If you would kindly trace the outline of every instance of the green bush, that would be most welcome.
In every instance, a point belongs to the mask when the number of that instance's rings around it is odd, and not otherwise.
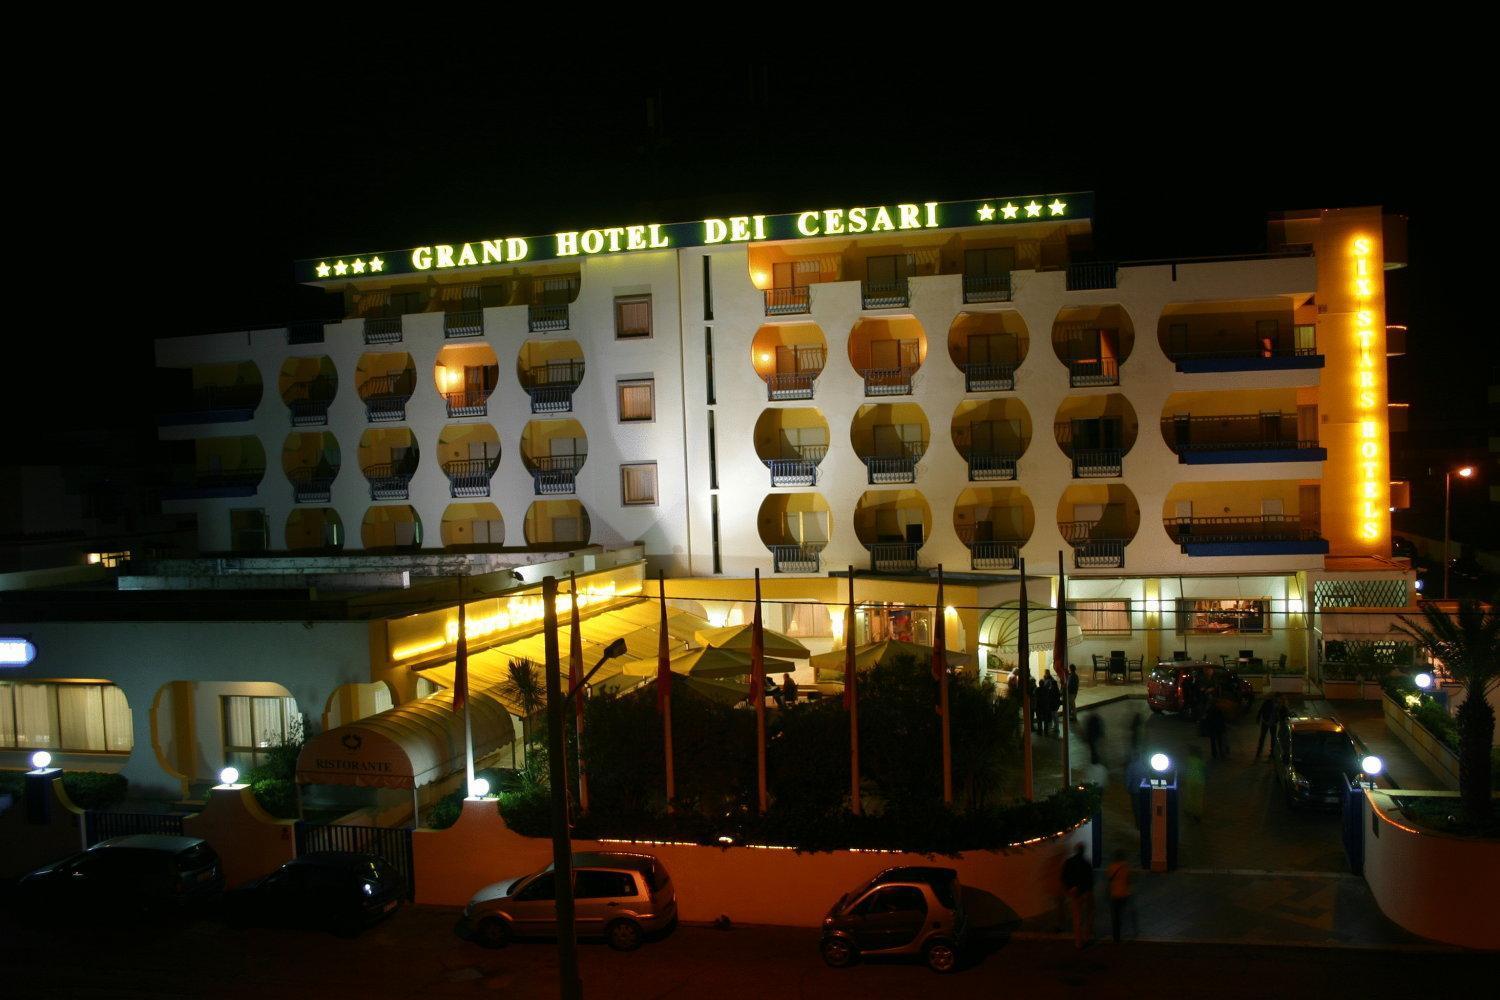
[[[264,778],[251,782],[251,788],[258,804],[275,818],[292,819],[298,817],[298,803],[295,782],[280,778]]]
[[[250,786],[258,804],[273,816],[280,818],[296,818],[298,814],[295,785],[297,760],[305,741],[300,719],[293,719],[288,731],[282,740],[264,751],[262,762],[249,770],[241,779]]]
[[[129,782],[123,775],[103,772],[67,771],[62,774],[64,789],[74,804],[83,809],[101,809],[118,804],[126,798]],[[24,791],[24,771],[0,771],[0,794],[10,794],[19,799]]]

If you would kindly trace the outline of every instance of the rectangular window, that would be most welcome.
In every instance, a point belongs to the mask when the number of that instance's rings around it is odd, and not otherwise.
[[[1082,600],[1069,602],[1073,609],[1082,631],[1086,635],[1094,634],[1103,635],[1129,635],[1132,630],[1130,613],[1131,607],[1129,600]]]
[[[705,328],[707,404],[715,405],[714,361],[713,352],[713,333],[712,328]]]
[[[718,489],[715,411],[711,410],[708,413],[708,449],[709,455],[710,489]]]
[[[821,604],[810,604],[798,603],[785,605],[786,634],[803,638],[832,636],[832,627],[830,615],[827,607]]]
[[[35,683],[0,683],[0,747],[103,753],[129,753],[133,747],[133,727],[130,711],[122,692],[114,685],[39,682]]]
[[[616,297],[615,302],[616,333],[617,339],[646,338],[652,336],[652,315],[651,296],[646,295]]]
[[[711,504],[711,534],[713,573],[717,575],[722,573],[720,538],[718,494],[711,494],[710,500]]]
[[[1177,604],[1177,634],[1220,635],[1267,634],[1269,630],[1268,599],[1178,599]]]
[[[623,464],[621,468],[622,503],[627,506],[655,505],[657,501],[657,462]]]
[[[654,379],[639,379],[617,381],[617,391],[620,422],[654,421]]]
[[[703,259],[703,288],[704,310],[704,321],[713,321],[713,304],[711,278],[711,257],[705,255]]]
[[[224,750],[224,761],[245,771],[261,763],[270,749],[290,739],[294,732],[294,722],[300,725],[295,699],[289,697],[261,696],[223,696],[222,703]]]

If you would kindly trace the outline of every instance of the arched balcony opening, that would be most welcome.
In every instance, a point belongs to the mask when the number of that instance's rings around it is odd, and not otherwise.
[[[327,425],[329,406],[336,396],[338,386],[336,369],[330,357],[324,356],[299,358],[288,358],[282,364],[278,380],[281,398],[288,408],[292,426]]]
[[[757,519],[760,538],[772,554],[774,573],[820,573],[821,553],[828,543],[832,527],[830,507],[820,494],[805,492],[767,495],[761,503]]]
[[[969,481],[1013,480],[1017,478],[1017,463],[1028,447],[1032,436],[1032,425],[1029,413],[1019,398],[962,401],[956,409],[951,422],[951,434],[955,449],[967,460]]]
[[[1053,325],[1052,340],[1057,357],[1068,368],[1070,385],[1075,388],[1119,385],[1120,381],[1120,368],[1128,359],[1133,348],[1134,333],[1129,314],[1119,305],[1082,306],[1061,309]]]
[[[440,434],[438,442],[438,461],[450,484],[450,496],[456,498],[490,496],[491,480],[500,462],[501,448],[499,437],[495,427],[488,423],[447,425]]]
[[[406,419],[406,405],[415,390],[416,382],[416,370],[411,355],[403,353],[374,353],[361,356],[356,368],[355,377],[358,393],[366,408],[368,420],[372,422],[398,422]]]
[[[1316,343],[1317,303],[1306,295],[1244,300],[1169,304],[1164,307],[1158,325],[1158,338],[1161,348],[1179,372],[1196,373],[1321,368],[1324,362]]]
[[[915,572],[919,567],[919,551],[929,536],[932,522],[930,506],[920,492],[915,490],[870,490],[863,494],[857,504],[854,516],[854,525],[858,539],[871,553],[871,572]]]
[[[337,511],[331,507],[308,508],[293,508],[288,516],[285,529],[286,549],[290,551],[313,552],[340,550],[344,545],[343,526]]]
[[[867,483],[873,485],[915,483],[917,464],[925,454],[931,439],[930,427],[922,408],[913,402],[865,404],[857,410],[851,425],[851,443],[856,454],[867,467]]]
[[[829,427],[819,410],[807,407],[766,408],[757,420],[754,430],[754,441],[757,455],[768,467],[771,487],[808,487],[816,485],[818,466],[826,455],[829,444]]]
[[[591,528],[588,512],[578,500],[564,500],[537,500],[530,505],[525,516],[523,529],[526,543],[531,546],[554,549],[588,544]]]
[[[488,401],[498,382],[498,364],[494,350],[485,343],[448,344],[438,352],[434,370],[434,379],[438,392],[444,397],[448,418],[486,417]]]
[[[1125,548],[1139,531],[1140,511],[1134,494],[1122,484],[1073,484],[1068,487],[1059,501],[1056,514],[1059,530],[1064,540],[1074,549],[1074,568],[1123,568],[1125,564]]]
[[[451,503],[445,510],[440,529],[442,544],[447,549],[460,549],[468,547],[490,547],[503,546],[505,538],[503,519],[497,506],[491,502]]]
[[[758,329],[751,343],[751,361],[757,375],[766,383],[768,401],[814,399],[816,380],[825,367],[827,351],[826,337],[816,323],[795,323],[765,324]]]
[[[1020,550],[1032,536],[1035,522],[1034,509],[1029,499],[1021,489],[1014,487],[969,487],[962,491],[955,502],[953,521],[956,533],[970,552],[972,570],[1012,570],[1017,568]]]
[[[396,550],[420,548],[422,543],[422,524],[415,509],[407,505],[370,507],[365,513],[361,527],[361,542],[364,549],[371,550]]]
[[[1112,393],[1107,395],[1081,396],[1067,399],[1059,406],[1054,425],[1055,437],[1059,447],[1071,460],[1073,478],[1115,478],[1123,475],[1123,459],[1133,446],[1137,438],[1138,424],[1134,409],[1124,395]]]
[[[1291,388],[1275,388],[1173,393],[1163,406],[1160,428],[1165,443],[1178,457],[1179,464],[1239,464],[1277,462],[1324,461],[1328,453],[1319,443],[1318,394],[1317,387]]]
[[[920,322],[910,317],[864,318],[855,323],[849,338],[848,351],[851,364],[863,380],[867,397],[876,397],[911,394],[914,379],[925,359],[927,347],[926,337]]]
[[[1029,334],[1020,313],[1010,309],[994,312],[965,312],[958,315],[949,330],[948,349],[955,366],[965,374],[965,391],[971,393],[1011,391],[1015,390],[1015,370],[1024,360],[1029,349]]]
[[[1254,481],[1176,483],[1169,492],[1162,508],[1163,529],[1187,556],[1222,557],[1245,555],[1325,555],[1330,547],[1321,530],[1321,488],[1318,480],[1264,480]]]
[[[585,368],[583,349],[576,340],[533,340],[524,343],[518,355],[517,370],[520,383],[531,399],[531,413],[550,413],[571,412],[573,407],[573,395],[581,383]]]
[[[409,499],[410,481],[419,464],[419,448],[414,436],[408,428],[392,428],[368,429],[362,434],[358,450],[359,467],[370,485],[370,500],[375,501]]]
[[[581,423],[573,419],[530,420],[523,431],[521,439],[521,453],[524,465],[533,477],[535,495],[541,496],[577,493],[576,478],[587,460],[588,440]]]
[[[336,437],[328,431],[315,432],[294,432],[288,435],[284,444],[282,456],[282,468],[292,487],[294,503],[327,504],[331,499],[331,488],[341,466],[341,451]]]

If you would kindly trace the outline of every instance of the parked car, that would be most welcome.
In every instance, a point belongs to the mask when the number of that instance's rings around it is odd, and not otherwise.
[[[1147,677],[1147,702],[1153,712],[1181,712],[1191,718],[1196,718],[1202,704],[1199,694],[1206,691],[1230,719],[1237,717],[1254,702],[1254,691],[1250,683],[1230,668],[1205,662],[1165,661],[1158,664]]]
[[[228,893],[225,899],[225,917],[235,923],[278,924],[319,927],[352,934],[396,910],[405,891],[405,881],[389,863],[375,855],[343,852],[315,852],[286,863],[275,871]]]
[[[130,912],[168,912],[184,909],[217,896],[225,886],[219,858],[211,846],[201,838],[154,834],[141,834],[107,839],[80,853],[42,867],[22,877],[16,888],[22,904],[42,910],[66,910],[83,914],[95,913],[117,919]]]
[[[886,869],[839,899],[824,918],[820,948],[825,962],[834,968],[848,966],[861,956],[921,956],[932,970],[943,973],[954,971],[967,931],[961,888],[955,869],[937,867],[907,866]]]
[[[579,937],[603,937],[614,949],[626,951],[639,947],[646,935],[669,929],[676,921],[677,909],[674,886],[665,867],[654,856],[621,852],[578,853],[572,856],[576,932]],[[465,908],[460,930],[488,947],[501,947],[513,938],[556,935],[555,909],[556,889],[552,864],[540,871],[496,882],[479,890]]]
[[[1361,771],[1360,752],[1349,732],[1337,719],[1330,717],[1292,717],[1282,722],[1278,736],[1277,771],[1288,805],[1294,809],[1303,805],[1332,807],[1340,804],[1349,779]]]

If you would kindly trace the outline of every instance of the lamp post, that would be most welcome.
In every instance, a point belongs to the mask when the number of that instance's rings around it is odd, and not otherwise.
[[[1470,466],[1465,466],[1458,469],[1445,472],[1445,496],[1444,519],[1443,552],[1443,599],[1447,600],[1450,596],[1450,557],[1451,485],[1452,476],[1456,473],[1460,478],[1467,479],[1473,476],[1475,470]]]

